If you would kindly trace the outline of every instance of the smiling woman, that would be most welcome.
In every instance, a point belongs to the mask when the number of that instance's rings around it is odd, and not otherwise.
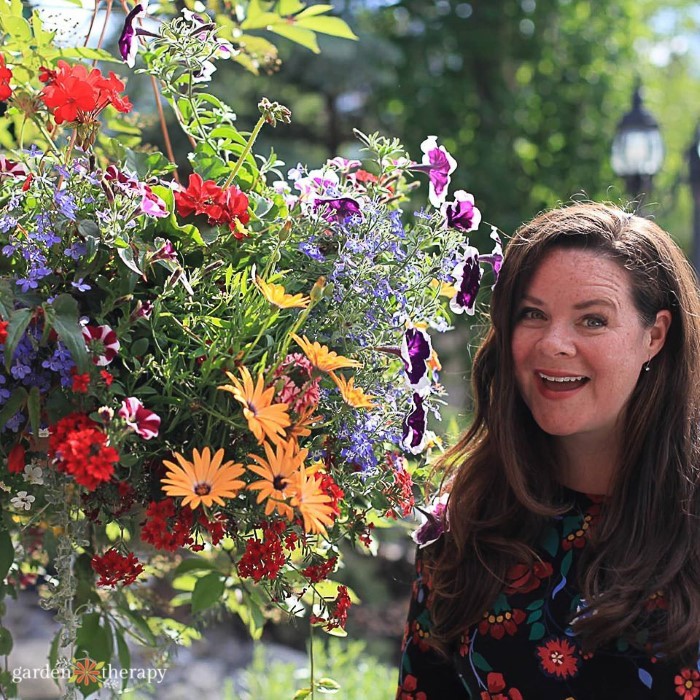
[[[437,466],[446,470],[437,510],[418,534],[417,573],[403,650],[398,699],[479,698],[609,700],[620,698],[700,698],[698,643],[700,639],[700,384],[700,302],[695,274],[672,239],[654,223],[602,204],[578,204],[542,214],[518,230],[507,249],[491,307],[492,325],[474,360],[473,381],[476,404],[473,424]]]

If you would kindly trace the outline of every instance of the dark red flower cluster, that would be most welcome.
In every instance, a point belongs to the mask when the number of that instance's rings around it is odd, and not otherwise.
[[[328,609],[329,614],[328,618],[323,618],[318,616],[312,615],[309,621],[313,624],[318,623],[324,623],[324,628],[328,631],[337,628],[345,629],[348,615],[348,611],[352,604],[347,587],[339,584],[337,598],[329,604]]]
[[[187,188],[174,194],[178,214],[182,217],[193,215],[206,215],[210,225],[217,225],[228,224],[236,239],[241,239],[245,237],[239,228],[238,223],[245,224],[249,221],[248,207],[249,203],[248,197],[234,185],[224,190],[212,180],[203,181],[197,173],[190,175]]]
[[[132,106],[128,98],[118,94],[126,86],[111,70],[108,77],[103,76],[99,69],[93,68],[89,73],[84,64],[71,65],[59,59],[57,71],[41,67],[39,79],[46,84],[40,95],[41,98],[52,113],[57,125],[65,122],[92,123],[103,109],[110,104],[121,113],[129,112]]]
[[[25,449],[19,441],[10,449],[7,460],[8,472],[17,474],[23,472],[26,464]]]
[[[319,488],[325,494],[330,497],[331,501],[327,504],[332,507],[336,516],[340,515],[340,502],[344,496],[344,491],[334,480],[332,476],[327,472],[323,471],[317,471],[314,475],[317,481],[320,481]]]
[[[90,377],[89,373],[79,374],[73,367],[72,376],[72,391],[75,393],[87,393],[89,387],[90,381]]]
[[[193,544],[194,540],[191,535],[194,518],[191,508],[184,508],[177,512],[173,498],[166,498],[158,502],[152,501],[149,505],[146,512],[146,518],[141,528],[141,539],[153,545],[156,549],[170,551]]]
[[[8,333],[7,334],[7,330],[9,323],[9,321],[0,320],[0,344],[4,344],[6,342]]]
[[[207,531],[213,545],[217,545],[227,533],[227,527],[228,523],[227,519],[224,515],[219,513],[212,521],[208,519],[204,512],[200,512],[198,518],[199,525]]]
[[[5,101],[11,96],[12,90],[9,85],[9,81],[12,77],[12,71],[6,67],[4,56],[0,53],[0,101]]]
[[[91,565],[96,574],[100,577],[97,581],[97,586],[108,586],[115,587],[118,585],[126,586],[132,584],[144,570],[143,566],[132,552],[125,556],[113,548],[106,552],[102,556],[94,555],[91,561]]]
[[[271,580],[275,578],[286,561],[280,536],[286,527],[285,522],[279,521],[265,522],[261,526],[263,535],[261,540],[256,537],[247,540],[245,551],[238,564],[238,573],[243,578],[251,577],[256,583],[265,578]]]
[[[337,557],[333,557],[323,562],[309,566],[302,570],[302,574],[308,579],[310,583],[317,583],[327,578],[330,573],[332,573],[335,568],[337,561]]]
[[[72,413],[57,422],[50,430],[48,455],[55,460],[59,471],[72,475],[77,483],[92,491],[101,484],[110,480],[119,461],[119,454],[115,449],[107,444],[108,437],[93,420],[83,413]]]
[[[413,483],[411,475],[405,468],[401,456],[396,453],[389,453],[387,456],[387,461],[393,468],[394,481],[391,487],[387,490],[386,494],[394,506],[386,513],[386,517],[396,518],[409,516],[413,511],[415,504],[415,500],[413,492]]]

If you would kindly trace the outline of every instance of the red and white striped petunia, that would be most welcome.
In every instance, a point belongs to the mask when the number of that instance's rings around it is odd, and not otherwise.
[[[89,350],[96,346],[97,357],[93,358],[93,362],[99,366],[105,366],[111,363],[116,356],[120,348],[120,344],[114,331],[107,325],[99,326],[83,326],[82,333]]]
[[[141,437],[148,440],[158,435],[161,419],[157,414],[147,409],[145,409],[141,401],[134,397],[130,397],[122,401],[121,407],[118,411],[118,416],[124,419],[129,427]]]

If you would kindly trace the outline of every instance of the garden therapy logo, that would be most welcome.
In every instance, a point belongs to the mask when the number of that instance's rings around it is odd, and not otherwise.
[[[68,681],[78,685],[82,684],[86,686],[96,684],[101,687],[103,681],[102,670],[105,665],[105,661],[96,662],[88,657],[81,659],[73,659],[71,667],[72,673]]]

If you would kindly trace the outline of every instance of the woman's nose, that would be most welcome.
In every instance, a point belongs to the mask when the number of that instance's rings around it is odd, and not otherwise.
[[[552,356],[559,355],[570,355],[575,354],[576,348],[573,333],[569,326],[566,324],[551,323],[542,329],[542,334],[538,342],[538,346],[541,352]]]

